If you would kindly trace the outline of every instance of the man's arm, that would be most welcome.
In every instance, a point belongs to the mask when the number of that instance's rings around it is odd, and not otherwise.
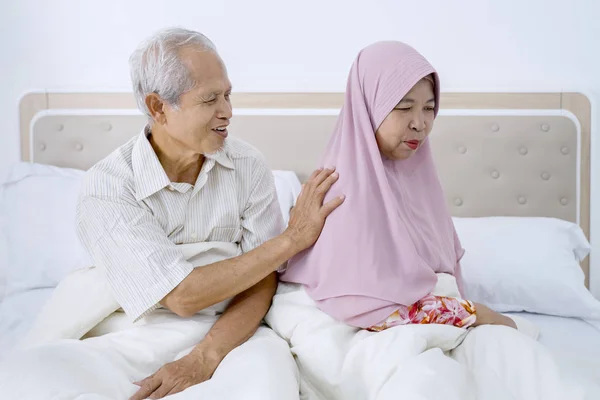
[[[207,380],[211,378],[218,366],[227,354],[250,338],[254,333],[268,310],[277,285],[277,274],[273,273],[253,287],[237,295],[232,301],[221,317],[216,322],[205,337],[189,354],[178,360],[165,365],[155,373],[141,381],[136,383],[140,388],[129,400],[139,400],[148,398],[156,399],[182,391],[189,387]]]
[[[277,275],[273,273],[249,289],[235,296],[231,303],[203,340],[192,352],[200,357],[221,361],[229,352],[243,343],[254,334],[270,307],[272,299],[277,287]]]
[[[279,268],[293,256],[313,244],[320,233],[327,215],[341,204],[342,199],[336,199],[326,205],[322,204],[324,195],[338,178],[332,169],[316,170],[307,182],[298,198],[296,206],[292,212],[288,227],[285,232],[240,256],[211,264],[194,270],[176,287],[162,299],[161,304],[181,316],[190,316],[205,308],[232,297],[250,288]]]
[[[190,316],[210,306],[232,297],[249,289],[275,271],[290,258],[300,251],[294,242],[294,238],[288,232],[274,238],[251,251],[240,256],[211,264],[194,270],[160,302],[163,306],[181,316]]]
[[[294,252],[291,241],[281,237],[258,250],[254,250],[282,233],[284,224],[279,205],[272,172],[261,158],[257,158],[252,169],[252,187],[240,219],[243,230],[240,247],[243,254],[251,253],[250,255],[239,257],[228,262],[221,262],[198,269],[180,283],[160,304],[181,315],[191,315],[202,309],[232,297],[250,289],[287,260]],[[202,297],[194,298],[197,293],[202,293]],[[269,304],[271,299],[266,300]]]

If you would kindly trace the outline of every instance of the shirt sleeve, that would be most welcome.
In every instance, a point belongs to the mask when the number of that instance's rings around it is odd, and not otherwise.
[[[249,198],[242,216],[242,222],[243,234],[241,244],[242,252],[246,253],[259,246],[282,233],[284,229],[284,222],[277,196],[273,173],[262,159],[257,159],[252,175],[252,187]]]
[[[79,239],[87,250],[96,266],[104,268],[108,283],[117,301],[131,319],[136,321],[158,307],[158,303],[188,275],[192,272],[193,268],[173,242],[169,240],[163,229],[151,212],[143,208],[134,201],[112,198],[108,199],[88,195],[81,197],[78,204],[76,222]]]

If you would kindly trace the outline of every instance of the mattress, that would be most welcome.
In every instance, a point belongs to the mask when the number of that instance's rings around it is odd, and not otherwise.
[[[525,313],[515,313],[535,323],[540,329],[539,342],[549,349],[557,359],[564,373],[579,381],[590,382],[600,385],[600,331],[590,324],[580,319]],[[600,392],[596,398],[600,398]]]
[[[573,374],[594,380],[600,384],[600,331],[588,323],[578,319],[523,313],[516,313],[538,325],[541,331],[539,341],[549,349],[559,360],[566,373]],[[31,327],[42,307],[53,291],[53,288],[42,288],[19,293],[8,296],[0,304],[0,357],[17,344],[20,339]]]

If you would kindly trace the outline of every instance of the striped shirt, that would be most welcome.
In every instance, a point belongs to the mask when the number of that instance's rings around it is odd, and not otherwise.
[[[275,187],[273,175],[260,152],[241,140],[229,136],[220,152],[206,156],[195,185],[171,182],[163,168],[147,137],[149,131],[147,126],[140,135],[135,137],[95,165],[86,174],[77,208],[77,229],[80,240],[89,253],[95,265],[103,268],[114,297],[134,322],[159,307],[158,303],[194,269],[175,245],[209,241],[238,243],[242,252],[247,252],[282,232],[284,227]]]

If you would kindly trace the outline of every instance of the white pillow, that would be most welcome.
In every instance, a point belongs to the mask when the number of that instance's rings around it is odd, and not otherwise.
[[[295,202],[301,190],[301,184],[296,174],[293,171],[273,170],[278,199],[286,226],[289,221],[290,212],[291,208],[295,206]]]
[[[33,163],[22,162],[12,165],[0,187],[0,299],[15,292],[44,287],[54,287],[68,274],[74,270],[91,265],[91,260],[81,245],[76,234],[75,223],[75,211],[84,171]],[[300,190],[300,182],[293,171],[273,171],[277,193],[282,213],[287,224],[290,211]]]
[[[458,235],[465,250],[465,254],[461,261],[461,267],[464,284],[464,296],[472,301],[484,304],[498,312],[526,311],[528,312],[586,319],[600,319],[600,302],[594,298],[584,285],[584,275],[578,263],[589,254],[590,245],[581,229],[578,225],[560,219],[527,217],[487,217],[485,218],[453,218]]]
[[[45,287],[53,287],[72,270],[90,265],[90,260],[80,244],[75,231],[75,209],[83,175],[83,171],[22,162],[15,164],[9,169],[8,174],[0,189],[0,228],[5,236],[7,245],[6,296],[15,292]]]
[[[2,229],[0,229],[0,304],[4,299],[6,284],[8,269],[8,249],[7,240],[4,233]],[[0,212],[0,227],[3,225],[2,216]],[[0,202],[1,200],[1,188],[0,190]]]

